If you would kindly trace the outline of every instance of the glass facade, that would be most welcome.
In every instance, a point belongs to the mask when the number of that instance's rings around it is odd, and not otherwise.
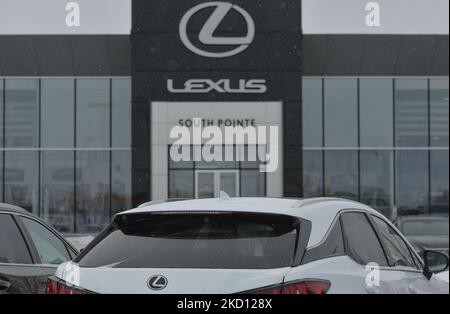
[[[303,81],[303,173],[304,197],[323,196],[335,196],[355,199],[372,206],[393,219],[396,215],[441,213],[448,214],[449,208],[449,143],[449,123],[448,119],[449,105],[449,78],[404,78],[312,77],[305,77]]]
[[[220,186],[219,190],[227,191],[230,196],[234,195],[244,197],[262,197],[266,195],[266,174],[260,171],[260,163],[249,157],[256,153],[258,148],[254,146],[228,146],[228,151],[235,156],[238,152],[243,156],[242,161],[206,161],[202,159],[199,161],[183,161],[175,162],[169,157],[168,164],[169,162],[168,198],[202,198],[202,188],[209,197],[215,197],[214,185],[219,184]],[[195,150],[209,149],[213,154],[216,146],[185,146],[184,148],[189,150],[191,157]],[[218,146],[222,151],[222,160],[225,160],[227,149],[223,146]],[[214,173],[221,175],[219,182],[214,182]],[[233,187],[227,190],[226,186]],[[173,146],[168,146],[169,151]],[[233,182],[236,178],[237,185]],[[179,151],[183,147],[179,146]]]
[[[131,207],[131,79],[127,77],[115,78],[0,78],[0,141],[1,145],[0,164],[0,197],[3,202],[20,206],[40,216],[60,231],[67,233],[96,233],[107,224],[114,213]]]

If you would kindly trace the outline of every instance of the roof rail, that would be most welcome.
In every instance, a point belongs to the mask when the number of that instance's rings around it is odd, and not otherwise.
[[[343,201],[361,204],[359,202],[352,200],[342,198],[332,197],[315,197],[317,198],[312,198],[301,200],[300,200],[293,205],[292,207],[298,208],[309,205],[318,203],[334,201]]]
[[[160,200],[150,201],[139,205],[137,208],[140,208],[154,205],[171,202],[182,201],[191,200],[187,198],[172,198],[170,199]]]

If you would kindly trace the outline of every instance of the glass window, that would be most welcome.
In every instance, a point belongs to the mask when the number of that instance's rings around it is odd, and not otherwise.
[[[166,215],[162,214],[124,215],[116,217],[111,228],[97,240],[97,244],[90,250],[83,252],[75,261],[82,267],[99,267],[115,263],[114,268],[197,268],[220,269],[272,269],[291,266],[295,255],[296,244],[298,239],[298,221],[294,217],[271,214],[232,213],[224,214],[209,214],[180,214]]]
[[[5,151],[5,171],[4,175],[5,193],[5,202],[9,204],[13,204],[21,207],[37,215],[39,214],[38,199],[39,199],[38,190],[38,153],[33,151]]]
[[[424,147],[428,146],[428,94],[427,79],[396,79],[395,102],[396,100],[395,115],[395,123],[396,127],[395,131],[396,137],[396,145],[403,147]]]
[[[390,210],[393,206],[393,179],[394,175],[393,158],[393,153],[390,151],[360,151],[360,201],[365,204],[370,206],[382,212],[386,216],[390,218],[391,214]]]
[[[70,233],[74,232],[74,181],[74,160],[75,156],[73,151],[58,151],[54,152],[50,151],[46,151],[42,153],[42,175],[41,198],[42,202],[41,217],[59,231],[66,233]]]
[[[356,151],[325,151],[325,196],[338,197],[357,200],[358,198],[358,159]]]
[[[32,264],[32,260],[25,242],[16,224],[11,215],[7,214],[0,214],[0,263],[28,264]]]
[[[388,266],[387,260],[381,245],[374,231],[365,214],[361,213],[345,213],[341,215],[342,219],[345,236],[346,246],[349,256],[353,258],[358,263],[362,265],[366,265],[370,263],[376,263],[380,266]]]
[[[322,93],[322,79],[306,78],[303,81],[303,143],[305,147],[323,147],[323,121],[322,110],[323,106]]]
[[[3,134],[3,130],[4,122],[3,118],[4,118],[4,80],[0,79],[0,147],[4,147]]]
[[[240,180],[241,197],[262,197],[266,195],[265,190],[266,177],[265,173],[262,173],[257,170],[241,170],[240,175]]]
[[[57,265],[70,260],[70,256],[64,243],[60,239],[41,224],[35,221],[28,218],[20,217],[21,220],[24,224],[39,255],[42,264],[50,264]]]
[[[393,83],[392,79],[382,79],[377,78],[373,79],[360,79],[360,138],[362,147],[392,147],[394,134],[393,131]]]
[[[373,220],[381,238],[381,240],[386,250],[387,255],[391,266],[403,266],[416,268],[416,266],[409,249],[407,245],[399,235],[396,231],[385,222],[378,217],[372,216]]]
[[[314,261],[335,256],[345,255],[344,240],[340,221],[338,218],[335,223],[329,232],[326,238],[323,243],[318,246],[307,251],[304,258],[302,262],[304,264]]]
[[[357,104],[357,79],[325,79],[325,147],[356,147],[358,143],[357,138],[358,113]]]
[[[431,146],[435,146],[448,147],[449,145],[449,82],[448,78],[446,79],[430,79],[430,113],[431,142]]]
[[[43,79],[41,82],[41,100],[42,142],[42,146],[47,148],[52,147],[73,147],[74,145],[74,86],[74,79]]]
[[[203,160],[195,163],[195,169],[235,169],[239,168],[239,163],[237,160],[236,156],[240,156],[237,154],[240,153],[239,147],[235,146],[205,145],[201,146],[193,146],[193,156],[196,156],[196,154],[200,154],[202,149],[207,150],[213,155],[216,149],[222,149],[222,161],[207,161]],[[203,157],[203,154],[200,156]]]
[[[118,79],[112,79],[112,128],[112,146],[115,147],[127,148],[131,147],[131,122],[132,118],[131,116],[132,112],[131,107],[131,80],[128,78],[122,78]]]
[[[398,151],[396,154],[396,173],[396,186],[397,196],[396,202],[398,210],[398,215],[413,214],[422,214],[426,213],[428,201],[428,152],[424,151]]]
[[[194,170],[171,170],[169,173],[169,198],[194,198]]]
[[[323,151],[303,151],[303,189],[305,198],[312,197],[319,197],[323,196]]]
[[[111,176],[112,174],[111,182],[112,186],[111,187],[112,193],[111,197],[112,205],[112,213],[115,214],[122,211],[130,209],[132,206],[132,159],[132,154],[131,150],[129,151],[112,151],[112,169]]]
[[[77,79],[77,101],[76,105],[77,111],[77,147],[89,147],[98,148],[109,147],[110,132],[109,127],[110,116],[109,103],[109,80],[105,79]]]
[[[109,173],[110,169],[109,160],[109,152],[99,151],[79,151],[76,155],[76,167],[77,171],[76,190],[76,232],[83,233],[94,233],[98,232],[109,222],[110,196],[110,186]]]
[[[38,80],[30,79],[7,79],[6,83],[5,104],[6,102],[5,117],[6,147],[14,147],[19,148],[34,147],[38,147],[38,121],[39,113],[38,102],[39,98],[38,85]]]
[[[434,214],[444,214],[448,215],[449,211],[449,151],[447,150],[430,151],[430,171],[431,171],[430,175],[431,193],[430,197],[431,201],[430,208],[430,212]]]

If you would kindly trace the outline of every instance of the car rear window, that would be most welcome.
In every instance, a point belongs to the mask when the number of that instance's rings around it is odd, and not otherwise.
[[[299,222],[297,218],[283,215],[238,213],[149,213],[121,215],[117,216],[113,222],[75,261],[82,267],[95,267],[106,266],[114,268],[202,268],[225,269],[265,269],[286,267],[292,265],[296,250],[299,231]]]

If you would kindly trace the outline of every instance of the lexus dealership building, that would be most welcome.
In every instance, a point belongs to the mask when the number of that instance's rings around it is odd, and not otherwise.
[[[449,0],[182,0],[0,0],[0,200],[26,209],[40,216],[61,231],[68,233],[96,233],[118,212],[154,199],[215,197],[221,189],[233,196],[308,197],[331,196],[358,200],[379,210],[390,218],[410,214],[449,214]],[[174,126],[191,126],[198,116],[206,126],[278,126],[279,164],[275,172],[260,172],[260,162],[247,160],[221,161],[192,160],[174,162],[169,153],[174,141],[168,136]],[[245,153],[251,148],[243,145],[234,148]]]

